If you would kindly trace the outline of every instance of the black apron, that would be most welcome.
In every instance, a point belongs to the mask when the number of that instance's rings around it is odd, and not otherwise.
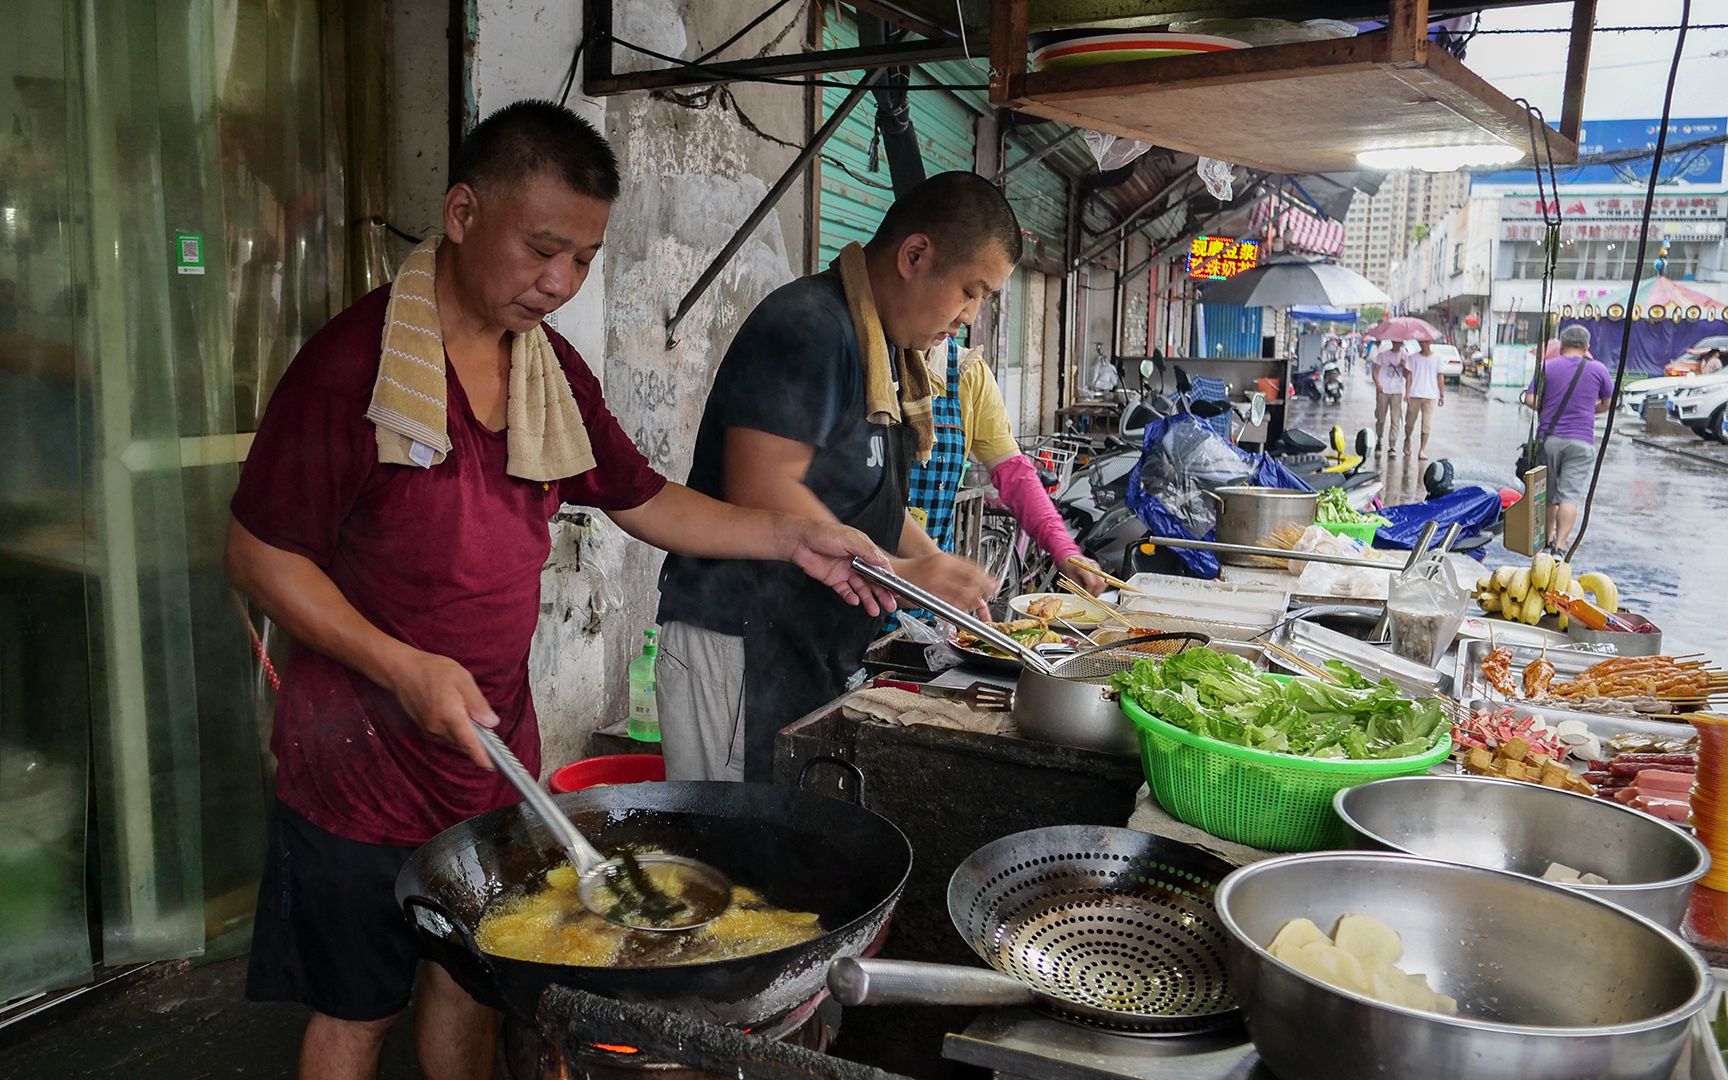
[[[745,607],[743,637],[744,649],[745,781],[768,782],[771,778],[774,738],[780,730],[840,695],[847,681],[861,666],[865,647],[880,634],[885,617],[865,615],[863,608],[849,605],[831,590],[791,563],[765,563]],[[906,518],[908,472],[915,436],[905,424],[884,428],[884,464],[879,488],[861,511],[844,523],[859,530],[887,553],[897,550]]]

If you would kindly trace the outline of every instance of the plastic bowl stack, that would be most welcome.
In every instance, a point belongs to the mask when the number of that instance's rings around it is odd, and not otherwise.
[[[1697,731],[1699,742],[1697,771],[1691,794],[1691,815],[1697,838],[1711,853],[1713,867],[1699,882],[1703,887],[1728,893],[1728,806],[1723,803],[1723,781],[1728,772],[1728,717],[1699,714],[1689,718]]]

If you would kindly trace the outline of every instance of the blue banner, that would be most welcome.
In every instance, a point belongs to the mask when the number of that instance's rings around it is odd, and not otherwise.
[[[1703,338],[1728,334],[1728,320],[1700,320],[1675,321],[1636,320],[1632,325],[1629,360],[1626,368],[1628,375],[1662,375],[1665,364],[1684,355],[1687,349]],[[1559,321],[1561,327],[1574,324],[1583,326],[1591,335],[1590,355],[1606,364],[1611,373],[1617,370],[1625,324],[1621,320],[1564,318]]]
[[[1684,182],[1699,185],[1720,185],[1724,179],[1724,143],[1685,151],[1676,150],[1687,143],[1724,136],[1728,131],[1728,118],[1676,118],[1670,120],[1666,151],[1658,183]],[[1654,151],[1660,119],[1587,121],[1583,124],[1578,148],[1581,157],[1639,150]],[[1651,157],[1642,157],[1620,162],[1582,166],[1556,166],[1555,175],[1560,184],[1586,184],[1617,185],[1647,183],[1650,173]],[[1530,170],[1513,170],[1473,176],[1472,188],[1482,185],[1536,186],[1536,174]]]

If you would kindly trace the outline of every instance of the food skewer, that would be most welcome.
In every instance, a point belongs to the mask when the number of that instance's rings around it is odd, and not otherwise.
[[[1139,595],[1146,595],[1143,590],[1133,586],[1127,582],[1106,572],[1100,568],[1085,564],[1079,556],[1072,556],[1065,560],[1065,565],[1089,571],[1119,590]]]

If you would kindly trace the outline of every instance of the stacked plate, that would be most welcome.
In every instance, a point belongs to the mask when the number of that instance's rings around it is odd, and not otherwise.
[[[1690,718],[1698,733],[1699,743],[1697,772],[1691,794],[1692,819],[1697,838],[1711,853],[1713,867],[1698,883],[1714,890],[1728,892],[1728,803],[1725,799],[1723,781],[1728,775],[1728,717],[1699,714]]]
[[[1150,59],[1247,48],[1247,43],[1237,39],[1210,35],[1144,31],[1100,30],[1065,30],[1033,35],[1030,63],[1033,71],[1059,70],[1134,60]]]

